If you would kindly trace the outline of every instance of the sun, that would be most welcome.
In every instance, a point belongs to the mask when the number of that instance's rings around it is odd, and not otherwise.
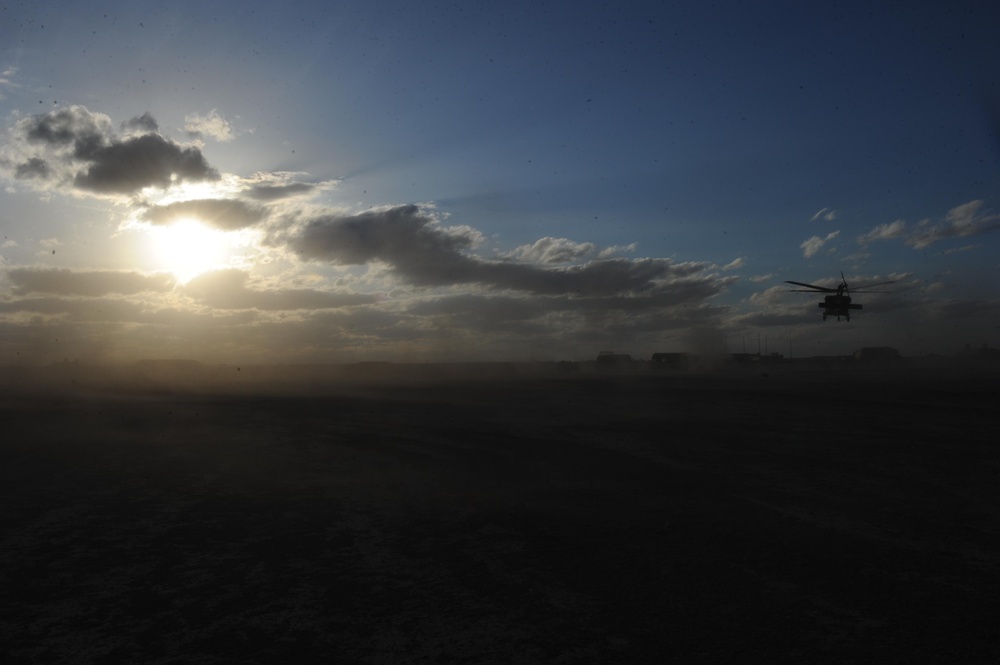
[[[167,225],[149,227],[147,254],[149,260],[156,268],[171,271],[179,282],[185,282],[202,273],[226,265],[231,254],[231,243],[227,233],[210,227],[193,218],[181,218]]]

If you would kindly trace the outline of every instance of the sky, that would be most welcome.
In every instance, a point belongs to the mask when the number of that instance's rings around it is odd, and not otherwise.
[[[608,350],[647,359],[653,352],[758,352],[804,355],[844,355],[866,346],[893,346],[904,355],[952,354],[967,346],[1000,346],[1000,42],[995,35],[1000,8],[993,2],[731,2],[627,3],[511,1],[499,3],[392,2],[91,2],[67,12],[65,2],[11,0],[0,7],[0,363],[115,362],[146,358],[186,358],[215,363],[276,363],[583,360]],[[786,280],[836,287],[842,276],[853,286],[892,281],[879,293],[853,295],[865,307],[848,321],[822,320],[817,295],[791,292]]]

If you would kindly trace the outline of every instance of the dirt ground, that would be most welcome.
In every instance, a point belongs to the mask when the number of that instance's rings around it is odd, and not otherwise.
[[[441,663],[741,662],[970,663],[1000,661],[1000,420],[996,377],[770,376],[601,376],[347,387],[320,395],[66,394],[0,396],[0,588],[0,654],[9,663],[260,663],[291,662]]]

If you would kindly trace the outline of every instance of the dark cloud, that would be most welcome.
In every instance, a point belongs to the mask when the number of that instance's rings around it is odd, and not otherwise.
[[[157,132],[159,128],[158,124],[154,117],[148,112],[144,112],[142,115],[134,117],[122,123],[122,130],[128,132],[141,132],[146,133]]]
[[[206,273],[193,279],[186,285],[185,290],[192,297],[210,306],[221,309],[295,310],[302,309],[325,309],[370,304],[376,301],[375,297],[367,294],[329,292],[310,289],[284,289],[256,290],[247,288],[249,274],[244,271],[232,269]]]
[[[254,200],[263,201],[274,201],[292,197],[312,192],[316,187],[315,185],[306,183],[292,183],[283,185],[254,185],[242,194]]]
[[[810,307],[801,306],[794,308],[784,308],[788,311],[760,311],[733,316],[728,321],[730,328],[736,330],[744,328],[760,328],[797,325],[816,322],[816,315],[814,309]]]
[[[516,264],[475,261],[476,267],[468,280],[501,288],[548,294],[610,295],[620,293],[636,293],[656,288],[656,280],[663,279],[675,274],[675,267],[667,259],[610,259],[590,262],[586,264],[562,269],[545,269]]]
[[[258,206],[234,199],[201,199],[184,201],[162,206],[151,207],[145,211],[144,215],[147,220],[155,224],[166,225],[182,218],[190,217],[221,230],[230,231],[248,227],[260,222],[267,212]]]
[[[700,264],[674,264],[666,259],[614,259],[593,261],[583,265],[548,269],[520,263],[485,260],[467,253],[480,239],[479,233],[468,227],[443,227],[413,204],[380,211],[372,211],[350,216],[330,215],[318,216],[297,224],[284,236],[272,240],[277,243],[283,242],[302,259],[322,261],[345,265],[356,265],[379,261],[388,264],[396,274],[416,285],[437,286],[474,283],[494,288],[549,294],[609,295],[626,292],[639,292],[654,288],[657,280],[687,275],[704,269]]]
[[[66,108],[39,115],[32,116],[19,123],[18,127],[29,143],[42,144],[60,148],[72,146],[74,155],[83,160],[106,143],[111,133],[110,120],[102,114],[95,114],[81,106],[71,106]]]
[[[524,327],[529,322],[542,323],[553,331],[566,327],[568,322],[586,320],[600,328],[616,322],[620,327],[645,328],[643,321],[656,321],[652,328],[674,328],[692,318],[702,320],[709,311],[714,316],[722,313],[725,308],[706,308],[698,303],[719,292],[728,282],[718,282],[710,278],[693,280],[684,280],[661,287],[654,293],[628,297],[581,297],[540,295],[506,296],[479,294],[463,294],[427,299],[415,303],[405,311],[409,314],[424,317],[435,317],[455,325],[485,331],[496,329],[509,330],[514,323],[523,326],[522,332],[538,332],[538,327]]]
[[[171,329],[168,337],[185,339],[190,346],[204,336],[204,329],[223,325],[245,325],[253,322],[256,315],[252,312],[235,312],[231,313],[201,312],[162,306],[120,298],[98,298],[56,297],[26,298],[0,302],[0,314],[8,313],[25,312],[57,318],[62,321],[82,324],[97,323],[128,324],[139,323]],[[137,347],[156,348],[137,329],[132,345]]]
[[[175,182],[217,180],[220,174],[207,163],[198,147],[185,147],[156,133],[156,120],[148,112],[123,123],[123,129],[145,133],[123,137],[116,136],[109,118],[103,114],[92,112],[81,106],[71,107],[29,117],[16,123],[14,131],[20,154],[13,172],[15,178],[48,181],[49,186],[56,180],[59,186],[71,185],[78,189],[100,194],[134,194],[148,186],[168,187]]]
[[[127,295],[143,292],[163,292],[171,290],[174,284],[173,276],[163,273],[148,275],[137,272],[113,271],[74,271],[66,269],[32,268],[20,268],[7,270],[8,277],[15,285],[14,293],[20,295],[31,293],[45,293],[94,297],[112,293]]]
[[[77,174],[73,184],[79,188],[100,193],[132,194],[148,186],[169,187],[173,181],[194,181],[217,180],[219,176],[218,172],[209,166],[198,148],[181,146],[156,134],[146,134],[107,145],[95,151],[88,161],[92,162],[89,167]]]
[[[123,299],[101,298],[84,298],[40,297],[38,298],[25,298],[0,303],[0,313],[27,312],[49,316],[56,316],[78,322],[134,322],[140,319],[144,310],[140,304]]]
[[[302,224],[288,240],[289,245],[301,258],[351,265],[363,264],[376,260],[383,260],[415,273],[421,272],[418,263],[440,261],[455,262],[455,258],[466,258],[458,252],[473,246],[476,240],[474,234],[464,229],[452,231],[439,226],[415,205],[406,205],[380,211],[372,211],[350,216],[330,215],[313,218]]]
[[[563,296],[525,296],[521,297],[464,294],[422,301],[406,311],[421,323],[414,335],[439,335],[446,344],[444,353],[487,353],[493,358],[503,355],[518,357],[535,354],[549,359],[593,357],[599,348],[625,349],[639,356],[663,349],[661,341],[664,337],[693,326],[717,327],[727,309],[699,304],[668,306],[656,298],[574,298]]]
[[[548,328],[539,322],[540,318],[553,311],[554,297],[519,297],[469,294],[461,294],[418,301],[406,310],[407,314],[436,321],[439,325],[443,324],[458,329],[473,330],[480,334],[498,332],[528,334],[543,334]]]
[[[36,157],[32,157],[25,162],[17,165],[15,172],[15,177],[19,179],[37,178],[42,179],[47,179],[51,174],[51,170],[47,162],[43,159]]]
[[[981,317],[991,317],[994,323],[1000,315],[1000,300],[984,300],[970,299],[968,300],[952,300],[930,303],[929,308],[931,317],[948,320],[960,320]]]
[[[552,310],[552,298],[500,296],[496,295],[460,294],[416,301],[407,309],[408,313],[420,316],[463,315],[489,316],[489,318],[502,320],[531,318],[542,315]]]

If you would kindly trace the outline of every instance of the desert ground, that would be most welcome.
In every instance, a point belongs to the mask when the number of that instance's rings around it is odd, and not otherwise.
[[[542,663],[677,662],[983,663],[1000,661],[1000,393],[995,373],[815,372],[783,376],[751,372],[737,375],[640,374],[345,382],[317,390],[156,390],[52,391],[7,389],[0,393],[0,588],[0,654],[7,663]]]

